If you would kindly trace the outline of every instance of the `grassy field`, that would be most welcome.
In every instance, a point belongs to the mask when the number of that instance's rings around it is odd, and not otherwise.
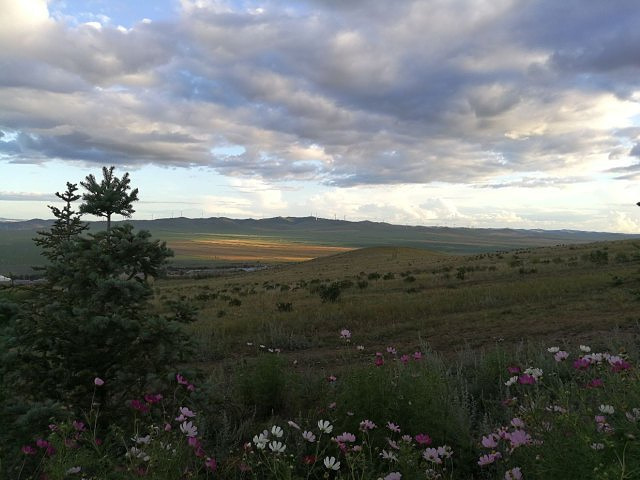
[[[191,327],[195,337],[201,340],[200,360],[205,363],[251,354],[257,344],[280,349],[302,362],[333,363],[338,331],[343,328],[353,330],[355,342],[366,344],[368,349],[382,349],[391,344],[405,348],[417,348],[425,341],[435,350],[450,354],[467,347],[478,348],[499,343],[514,345],[532,340],[542,340],[566,342],[597,341],[614,329],[624,330],[636,326],[640,320],[640,246],[632,241],[591,244],[540,248],[465,256],[454,256],[412,248],[381,247],[356,250],[297,264],[273,267],[262,271],[208,279],[162,280],[154,285],[159,309],[166,300],[181,297],[192,302],[199,308],[199,320]],[[334,283],[339,284],[340,295],[336,302],[322,302],[320,290]]]

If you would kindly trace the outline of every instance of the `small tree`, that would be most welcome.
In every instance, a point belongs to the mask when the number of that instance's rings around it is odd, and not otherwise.
[[[105,217],[107,221],[107,232],[111,231],[111,218],[114,213],[129,218],[135,211],[132,206],[133,202],[138,200],[137,196],[138,192],[137,188],[128,193],[130,180],[128,172],[120,179],[113,175],[114,167],[102,167],[103,179],[99,184],[93,174],[88,175],[85,181],[80,183],[88,192],[83,194],[82,198],[84,202],[80,208],[80,213],[86,213],[101,217]]]

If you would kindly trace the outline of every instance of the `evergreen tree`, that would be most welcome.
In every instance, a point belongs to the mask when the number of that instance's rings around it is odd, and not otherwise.
[[[128,193],[126,192],[131,189],[130,184],[129,174],[127,173],[120,179],[113,174],[114,166],[102,168],[103,178],[99,184],[93,174],[88,175],[84,181],[80,183],[87,191],[82,197],[84,202],[80,208],[80,213],[86,213],[106,218],[107,222],[107,232],[111,231],[111,218],[114,213],[129,218],[135,211],[132,206],[133,202],[138,200],[137,196],[138,192],[137,188]]]
[[[50,207],[57,218],[49,232],[42,232],[36,241],[49,261],[45,271],[45,283],[34,290],[31,298],[22,304],[19,313],[13,316],[7,327],[0,353],[0,387],[12,392],[9,398],[1,398],[3,416],[13,423],[5,426],[10,432],[35,431],[33,422],[45,427],[56,406],[65,407],[60,412],[78,416],[89,407],[92,400],[100,403],[101,418],[105,425],[119,420],[127,409],[126,401],[150,390],[165,378],[188,353],[189,343],[179,321],[191,321],[193,316],[183,318],[175,314],[164,316],[153,313],[149,300],[152,293],[150,278],[160,275],[167,260],[172,254],[164,242],[152,241],[149,231],[135,232],[131,224],[118,225],[109,231],[85,233],[87,227],[73,210],[72,204],[79,199],[74,184],[67,183],[67,192],[56,195],[66,203],[62,208]],[[112,169],[103,169],[109,185],[115,188],[94,191],[80,208],[80,212],[100,211],[107,214],[133,211],[130,204],[138,190],[127,196],[128,174],[120,181],[111,176]],[[97,376],[106,381],[94,399],[93,380]]]

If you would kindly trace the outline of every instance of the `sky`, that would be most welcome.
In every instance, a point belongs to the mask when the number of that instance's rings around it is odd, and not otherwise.
[[[133,219],[224,216],[236,218],[315,215],[326,218],[380,221],[399,224],[503,228],[564,229],[640,233],[640,65],[640,9],[636,0],[264,0],[0,0],[0,219],[51,218],[47,205],[56,204],[54,193],[112,164],[120,176],[127,171],[140,197]]]

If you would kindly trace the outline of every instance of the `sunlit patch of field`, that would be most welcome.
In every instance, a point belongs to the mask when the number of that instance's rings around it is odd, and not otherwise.
[[[273,239],[241,235],[207,235],[192,238],[180,239],[169,239],[168,246],[175,251],[176,259],[187,259],[256,262],[272,263],[289,262],[299,262],[349,251],[354,249],[345,247],[317,245],[282,241]]]

